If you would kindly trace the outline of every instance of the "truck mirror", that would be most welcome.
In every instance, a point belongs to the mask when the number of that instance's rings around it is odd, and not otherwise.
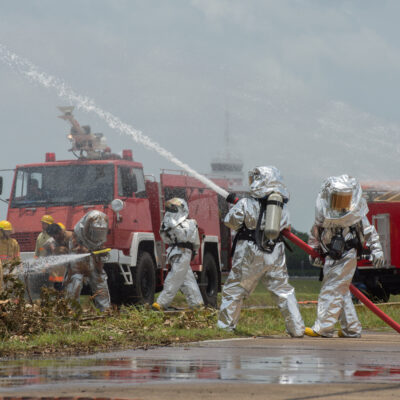
[[[111,209],[116,213],[120,211],[124,208],[124,202],[120,199],[114,199],[111,203]]]
[[[111,203],[111,208],[116,214],[117,218],[117,222],[119,222],[123,219],[120,216],[119,212],[124,208],[124,202],[120,199],[114,199]]]
[[[3,177],[0,177],[0,196],[2,194],[3,186]]]

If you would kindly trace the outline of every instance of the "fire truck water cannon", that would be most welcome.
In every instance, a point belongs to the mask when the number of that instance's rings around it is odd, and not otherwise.
[[[70,133],[66,136],[72,144],[72,148],[68,150],[81,159],[100,159],[109,158],[111,150],[106,144],[104,135],[101,133],[91,133],[90,126],[82,126],[77,122],[72,113],[74,109],[74,106],[58,107],[63,114],[58,117],[71,123],[71,128]]]

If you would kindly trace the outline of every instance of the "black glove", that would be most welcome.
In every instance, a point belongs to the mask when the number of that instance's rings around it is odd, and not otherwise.
[[[239,199],[238,198],[235,193],[231,192],[233,193],[229,193],[229,194],[226,198],[226,200],[228,203],[235,204],[237,203]]]

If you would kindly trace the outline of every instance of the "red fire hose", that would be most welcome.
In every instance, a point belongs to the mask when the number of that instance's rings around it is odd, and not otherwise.
[[[364,295],[352,284],[350,284],[350,289],[351,293],[361,301],[367,307],[386,323],[399,333],[400,333],[400,324],[399,324],[393,320],[381,310]],[[284,229],[282,232],[283,235],[314,258],[320,257],[322,256],[311,247],[290,231],[288,229]]]

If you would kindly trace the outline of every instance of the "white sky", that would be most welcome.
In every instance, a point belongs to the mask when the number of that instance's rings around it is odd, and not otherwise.
[[[355,1],[257,0],[68,0],[28,0],[1,3],[0,8],[0,43],[52,74],[62,78],[78,92],[93,98],[99,105],[146,134],[200,172],[208,172],[211,159],[222,151],[226,106],[230,114],[231,141],[235,153],[243,159],[246,171],[256,165],[274,165],[281,169],[292,196],[289,204],[294,228],[308,231],[313,221],[315,198],[323,178],[348,172],[361,179],[398,179],[400,143],[399,87],[400,79],[400,2],[363,0]],[[59,113],[55,106],[68,104],[53,92],[27,81],[6,65],[0,63],[0,112],[2,148],[1,168],[13,168],[16,164],[43,161],[45,152],[55,151],[58,159],[69,159],[68,125],[56,117]],[[145,173],[157,175],[161,168],[176,168],[161,157],[113,131],[94,115],[76,112],[75,117],[83,124],[90,124],[93,131],[104,132],[113,151],[132,148],[136,159],[144,164]],[[6,207],[0,205],[0,219],[6,218]],[[10,188],[6,185],[2,198],[8,198]]]

